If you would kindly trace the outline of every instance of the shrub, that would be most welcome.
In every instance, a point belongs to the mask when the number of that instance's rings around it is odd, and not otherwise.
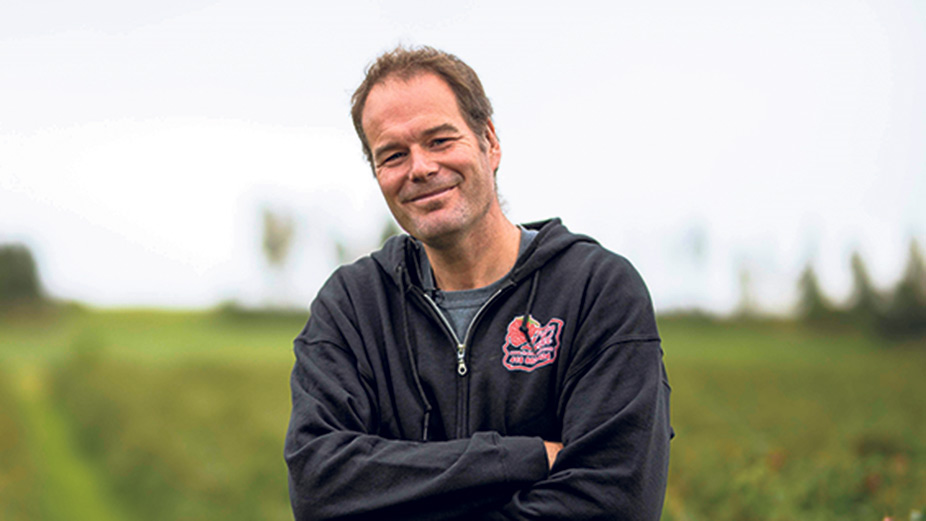
[[[20,244],[0,245],[0,305],[8,305],[41,300],[42,294],[35,262],[29,249]]]

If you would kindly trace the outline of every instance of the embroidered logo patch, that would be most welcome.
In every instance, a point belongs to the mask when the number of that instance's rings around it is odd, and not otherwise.
[[[527,321],[527,337],[521,330],[523,315],[515,318],[508,324],[506,338],[503,346],[504,356],[502,360],[504,367],[511,371],[521,371],[530,372],[538,368],[551,364],[555,361],[560,343],[560,335],[563,325],[563,321],[556,318],[550,319],[546,325],[541,327],[540,323],[530,315]]]

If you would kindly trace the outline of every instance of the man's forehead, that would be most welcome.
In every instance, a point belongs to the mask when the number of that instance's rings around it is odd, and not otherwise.
[[[371,89],[365,104],[361,119],[364,130],[368,133],[368,138],[372,138],[369,132],[380,133],[386,127],[417,121],[427,128],[442,124],[457,124],[463,119],[458,106],[455,94],[443,79],[433,74],[420,74],[406,80],[400,77],[391,78],[379,83]]]
[[[428,102],[436,104],[448,104],[452,101],[452,106],[456,107],[457,103],[456,95],[445,80],[433,73],[427,72],[422,72],[406,78],[395,74],[391,75],[373,87],[367,97],[362,114],[364,125],[371,112],[386,109],[392,109],[411,108],[411,105],[420,105]]]

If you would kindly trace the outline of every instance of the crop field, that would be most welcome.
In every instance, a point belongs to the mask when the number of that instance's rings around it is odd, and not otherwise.
[[[133,521],[196,519],[253,520],[291,519],[281,447],[289,413],[288,377],[292,362],[291,343],[306,317],[223,312],[65,309],[52,312],[0,315],[0,520],[120,520]],[[849,520],[916,519],[926,503],[926,341],[887,346],[873,338],[843,330],[815,331],[790,322],[744,322],[662,317],[660,323],[672,392],[672,420],[675,431],[664,520]]]

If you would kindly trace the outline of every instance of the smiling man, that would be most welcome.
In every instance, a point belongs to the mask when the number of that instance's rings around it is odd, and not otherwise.
[[[502,213],[495,190],[494,175],[501,158],[501,150],[491,121],[484,122],[476,134],[463,118],[452,90],[438,75],[420,73],[407,78],[395,74],[374,86],[368,93],[362,114],[361,127],[372,152],[371,158],[375,174],[390,210],[403,228],[422,243],[438,278],[438,286],[446,290],[470,289],[485,286],[503,276],[513,265],[517,254],[520,232]]]
[[[335,272],[313,301],[310,318],[295,342],[296,361],[291,378],[293,409],[285,446],[292,505],[297,520],[332,519],[659,519],[665,492],[670,437],[669,391],[652,305],[644,283],[630,264],[587,237],[569,232],[558,219],[516,226],[500,210],[495,181],[502,151],[491,118],[492,108],[474,71],[455,56],[427,48],[394,50],[378,58],[353,96],[352,117],[361,142],[389,209],[407,234],[390,239],[381,250]]]

